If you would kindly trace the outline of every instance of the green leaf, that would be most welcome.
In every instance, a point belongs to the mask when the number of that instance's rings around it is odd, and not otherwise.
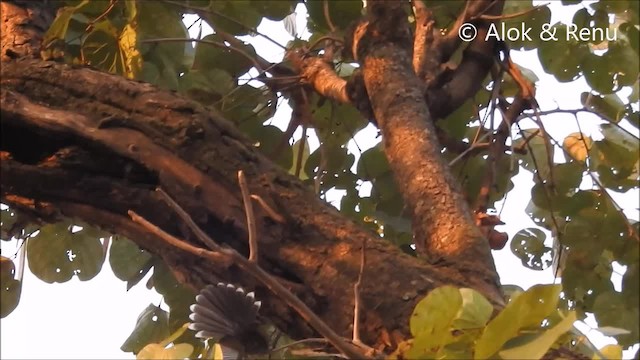
[[[376,210],[384,212],[390,216],[399,216],[402,212],[404,205],[403,198],[399,191],[394,178],[393,173],[390,171],[383,174],[374,179],[371,195],[371,198],[375,200],[376,204]]]
[[[57,39],[64,40],[68,30],[69,24],[71,18],[77,11],[81,9],[86,5],[90,3],[89,0],[84,0],[74,6],[69,6],[59,9],[56,17],[45,34],[44,36],[43,43],[46,44],[50,43],[52,40]]]
[[[405,354],[407,358],[425,357],[426,355],[450,342],[453,338],[451,331],[452,324],[461,308],[463,302],[461,293],[457,288],[450,286],[443,286],[433,290],[422,300],[417,304],[410,319],[410,329],[415,338],[412,345],[411,349]]]
[[[339,1],[327,1],[329,18],[334,26],[338,28],[337,30],[344,30],[355,20],[361,16],[363,5],[362,1],[358,0],[343,0]],[[305,2],[311,22],[310,22],[309,26],[312,31],[319,30],[326,32],[330,31],[325,15],[324,6],[325,0],[310,0]]]
[[[640,145],[640,139],[639,139],[628,132],[623,130],[621,127],[610,124],[601,124],[600,127],[605,138],[623,147],[627,150],[631,152],[637,152]]]
[[[22,283],[14,278],[15,274],[15,266],[12,260],[4,256],[0,256],[0,317],[3,318],[7,316],[18,306],[20,299],[22,287]]]
[[[581,95],[581,102],[585,108],[598,114],[604,119],[616,124],[620,122],[625,117],[626,113],[625,105],[620,98],[616,94],[612,94],[603,96],[595,95],[584,91]]]
[[[168,304],[170,308],[169,327],[170,331],[174,331],[185,323],[190,321],[188,317],[190,313],[189,306],[194,303],[195,294],[192,289],[178,282],[169,268],[161,261],[156,259],[154,266],[153,279],[154,286],[157,292],[163,295],[163,300]],[[190,342],[196,346],[193,338],[189,339],[186,335],[180,338],[182,342]]]
[[[546,72],[554,75],[557,80],[561,82],[565,82],[572,81],[578,78],[584,62],[585,57],[590,56],[589,47],[585,44],[571,39],[567,42],[567,29],[565,24],[556,24],[552,27],[556,32],[557,41],[539,41],[538,54],[540,62]]]
[[[453,323],[453,327],[456,329],[475,329],[484,327],[489,320],[493,312],[493,307],[489,301],[481,294],[477,291],[469,288],[460,288],[459,290],[462,297],[462,305]]]
[[[311,103],[319,105],[312,109],[313,125],[321,142],[328,144],[344,145],[360,130],[367,126],[368,121],[363,118],[356,108],[350,105],[338,104],[332,101],[325,101],[320,105],[321,101],[314,96]]]
[[[529,29],[528,34],[531,39],[531,41],[523,37],[513,40],[508,39],[507,41],[513,49],[524,49],[528,50],[536,48],[538,46],[542,47],[543,42],[540,39],[540,34],[543,24],[550,24],[551,16],[551,12],[547,6],[540,7],[534,10],[533,5],[531,1],[511,0],[505,2],[503,14],[522,14],[522,15],[508,19],[503,20],[506,29],[523,27]]]
[[[637,303],[632,308],[626,305],[625,300],[621,294],[613,291],[604,292],[597,296],[594,303],[593,311],[599,326],[609,326],[629,330],[630,334],[623,334],[616,336],[619,345],[627,347],[636,343],[638,338],[639,331],[638,326],[638,319],[640,315]]]
[[[223,99],[223,97],[231,92],[236,86],[236,82],[234,78],[224,70],[212,68],[205,70],[191,70],[180,77],[178,81],[179,85],[179,91],[192,99],[200,102],[206,105],[211,105]]]
[[[132,241],[128,239],[120,237],[114,237],[110,248],[109,261],[111,267],[116,277],[123,281],[129,281],[135,278],[145,270],[152,256],[146,251],[141,249]]]
[[[121,350],[125,352],[132,352],[136,354],[148,344],[153,343],[157,343],[167,337],[170,333],[168,325],[168,314],[167,312],[152,304],[150,304],[138,317],[134,330],[121,346]]]
[[[277,101],[265,87],[258,88],[245,84],[235,87],[234,83],[234,88],[215,103],[215,106],[220,109],[225,117],[244,129],[252,129],[247,133],[257,133],[262,127],[262,123],[274,115]]]
[[[154,40],[168,38],[173,38],[188,39],[189,35],[180,13],[176,11],[174,7],[158,1],[143,1],[138,3],[137,29],[140,41],[149,40]],[[183,72],[187,69],[184,63],[186,53],[190,53],[194,47],[190,41],[178,42],[165,42],[162,41],[145,44],[142,50],[143,60],[152,62],[158,66],[174,73],[176,77],[179,72]]]
[[[615,72],[612,68],[612,65],[608,59],[604,56],[599,56],[595,54],[586,54],[581,60],[581,68],[588,85],[594,90],[602,94],[610,94],[615,90],[614,77]]]
[[[637,182],[640,177],[640,157],[637,149],[640,144],[638,138],[625,131],[618,126],[611,124],[601,124],[603,135],[606,137],[602,140],[594,142],[591,159],[592,163],[592,168],[596,169],[603,185],[612,190],[623,192],[632,188],[637,187]]]
[[[634,51],[630,42],[625,43],[619,40],[615,41],[609,42],[609,48],[607,52],[604,56],[611,66],[616,87],[629,86],[633,84],[637,81],[639,72],[640,62],[637,50]]]
[[[252,45],[244,43],[237,51],[233,51],[230,47],[223,48],[209,43],[201,42],[197,42],[195,49],[195,55],[192,69],[197,70],[208,70],[218,68],[225,71],[235,78],[246,73],[255,64],[247,57],[253,57],[256,55],[255,50]],[[217,43],[224,44],[224,40],[219,34],[211,34],[204,37],[203,40]]]
[[[528,228],[521,230],[515,235],[510,244],[511,249],[514,254],[521,259],[523,266],[527,267],[534,270],[543,270],[550,267],[553,256],[553,252],[552,248],[545,246],[544,243],[546,236],[540,229],[534,228]]]
[[[540,327],[542,320],[555,310],[559,295],[562,289],[561,285],[535,285],[511,301],[507,305],[486,327],[476,344],[475,359],[484,359],[492,357],[508,340],[517,336],[520,330],[524,328],[535,327]]]
[[[261,21],[262,17],[252,0],[217,0],[211,2],[209,8],[212,12],[207,14],[206,19],[212,27],[222,29],[233,35],[249,35],[254,33]]]
[[[571,195],[579,186],[583,178],[583,175],[586,168],[583,164],[575,161],[570,161],[570,162],[559,164],[554,164],[554,173],[555,189],[558,194],[563,195]]]
[[[256,141],[256,147],[265,155],[271,158],[279,165],[285,169],[291,169],[293,158],[293,149],[289,146],[285,146],[281,148],[279,153],[275,153],[281,143],[285,133],[277,127],[272,125],[268,125],[257,129],[255,133],[250,133],[248,134],[253,141]]]
[[[560,337],[572,328],[573,324],[576,320],[576,315],[574,311],[571,311],[562,321],[552,328],[544,331],[541,335],[537,337],[533,340],[525,344],[500,351],[499,354],[502,359],[541,359],[548,350],[555,342]]]
[[[99,237],[108,237],[108,234],[99,233],[88,227],[76,232],[72,232],[72,224],[67,221],[43,226],[35,237],[29,239],[27,246],[27,255],[29,267],[33,274],[42,280],[48,283],[69,281],[75,274],[82,281],[90,280],[100,272],[104,259],[104,253]]]
[[[119,33],[116,27],[107,19],[105,19],[95,24],[94,28],[84,39],[82,43],[81,50],[82,57],[87,64],[98,68],[104,71],[119,74],[124,74],[124,64],[119,54]]]
[[[443,286],[433,290],[423,299],[417,304],[410,319],[410,331],[414,337],[424,332],[431,334],[447,331],[458,313],[463,303],[463,299],[460,291],[456,288],[452,286]]]
[[[252,6],[256,9],[258,13],[267,18],[274,21],[278,21],[282,20],[291,13],[292,13],[296,5],[297,1],[295,0],[280,0],[276,1],[268,0],[251,0]]]
[[[593,311],[599,326],[609,326],[629,330],[630,334],[623,334],[615,336],[621,346],[630,346],[636,343],[638,338],[638,317],[639,315],[637,303],[632,307],[627,306],[621,294],[616,292],[604,292],[596,298],[593,307]]]
[[[382,142],[381,143],[363,152],[358,162],[357,169],[357,175],[364,180],[372,180],[390,171],[388,162],[383,150]]]
[[[10,241],[13,234],[13,227],[16,222],[18,218],[18,214],[13,211],[8,207],[0,210],[0,239],[6,241]]]
[[[521,165],[526,169],[532,172],[537,172],[542,179],[549,179],[550,173],[550,166],[549,159],[553,159],[554,155],[554,147],[550,146],[551,154],[548,154],[544,138],[541,131],[531,130],[522,130],[522,137],[515,140],[513,146],[518,148],[523,147],[528,150],[527,155],[517,155],[521,160]],[[525,139],[529,139],[528,143],[524,145]]]

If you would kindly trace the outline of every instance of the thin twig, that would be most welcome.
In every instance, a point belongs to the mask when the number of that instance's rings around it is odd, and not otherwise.
[[[550,3],[545,3],[547,4],[538,5],[533,7],[533,8],[522,11],[517,13],[502,15],[498,15],[494,16],[490,15],[479,15],[478,17],[470,19],[473,20],[478,19],[490,21],[494,21],[510,19],[519,17],[528,14],[537,10],[544,7],[548,6]]]
[[[327,35],[323,36],[322,36],[309,45],[308,48],[311,51],[323,41],[332,41],[337,43],[344,44],[344,40],[333,36]]]
[[[210,251],[203,248],[199,248],[191,245],[185,241],[183,241],[164,231],[135,212],[129,209],[128,213],[132,220],[142,226],[154,235],[169,244],[184,251],[218,264],[222,264],[226,267],[230,266],[233,262],[231,254],[225,249],[218,247],[218,251]]]
[[[327,0],[323,0],[323,10],[324,16],[328,26],[331,33],[333,33],[337,30],[331,19],[329,11],[329,1]]]
[[[165,191],[158,187],[156,190],[167,203],[187,225],[193,231],[197,238],[203,242],[208,248],[214,251],[223,251],[222,247],[214,241],[198,227],[189,215],[184,211],[180,205],[175,202]]]
[[[251,198],[257,201],[257,202],[272,220],[282,224],[286,222],[285,218],[274,210],[266,201],[259,196],[254,194],[251,194]]]
[[[458,161],[464,157],[469,153],[474,150],[474,148],[475,144],[474,144],[454,158],[454,159],[449,162],[450,167],[457,163]],[[475,143],[480,145],[482,141],[489,137],[492,132],[492,131],[486,133],[478,139]]]
[[[297,104],[301,107],[302,117],[302,135],[300,141],[296,163],[294,169],[294,173],[297,178],[300,178],[300,174],[302,165],[302,157],[303,159],[305,145],[307,141],[307,130],[309,123],[312,119],[311,113],[309,109],[309,103],[306,91],[302,90],[301,95],[303,104]]]
[[[295,349],[291,351],[291,355],[295,358],[311,358],[309,359],[318,358],[323,358],[321,359],[328,358],[326,359],[338,358],[349,359],[342,354],[336,353],[330,353],[322,351],[316,351],[308,349]]]
[[[360,288],[364,271],[366,260],[366,243],[368,239],[364,238],[362,244],[361,253],[361,257],[359,273],[356,283],[354,285],[354,312],[353,335],[353,340],[352,340],[354,344],[361,344],[359,324],[360,324],[360,315],[361,301]]]
[[[30,237],[25,237],[19,244],[18,249],[19,247],[18,254],[19,263],[18,261],[17,275],[16,280],[20,282],[22,287],[22,283],[23,279],[26,260],[26,254],[27,242],[29,241]]]
[[[305,343],[328,343],[327,339],[325,338],[306,338],[308,339],[303,339],[291,342],[291,343],[284,345],[274,349],[270,350],[270,353],[274,353],[288,348],[297,345]]]
[[[295,167],[294,172],[294,176],[300,179],[300,175],[302,166],[302,162],[304,154],[305,145],[307,141],[307,129],[308,127],[306,123],[302,123],[302,135],[298,149],[298,155],[297,155]]]
[[[504,153],[503,148],[506,140],[509,134],[509,129],[499,128],[494,133],[495,123],[495,116],[497,105],[497,101],[504,73],[504,70],[501,69],[493,80],[493,87],[488,109],[490,113],[490,120],[489,128],[491,128],[489,141],[490,147],[489,155],[487,160],[488,166],[486,170],[477,196],[474,210],[482,213],[486,212],[491,192],[491,189],[495,182],[496,164]],[[502,131],[506,132],[504,136],[501,132],[499,137],[494,136],[496,132]]]
[[[96,23],[106,17],[111,11],[117,3],[119,1],[115,0],[110,0],[110,3],[108,7],[97,17],[89,22],[85,30],[87,32],[91,32],[95,26]]]
[[[258,257],[258,246],[256,230],[255,217],[254,213],[251,199],[250,194],[247,183],[246,178],[243,171],[239,169],[238,174],[238,180],[242,195],[247,220],[247,224],[249,240],[249,261],[256,262]]]
[[[576,115],[581,112],[586,112],[598,116],[602,119],[602,116],[596,112],[586,108],[582,108],[580,109],[558,109],[542,111],[538,111],[536,115],[536,113],[524,113],[519,116],[518,120],[525,118],[534,119],[534,116],[543,116],[549,115],[566,113]],[[637,136],[617,123],[603,119],[609,124],[610,124],[629,135],[635,138],[639,138]]]

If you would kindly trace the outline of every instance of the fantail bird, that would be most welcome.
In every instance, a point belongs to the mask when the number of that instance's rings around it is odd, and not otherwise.
[[[191,311],[190,318],[192,322],[188,328],[197,332],[196,337],[206,339],[212,338],[221,346],[223,359],[245,359],[247,355],[263,354],[268,352],[268,346],[263,336],[257,331],[258,321],[258,311],[261,305],[261,301],[256,301],[254,292],[246,293],[242,288],[229,284],[219,283],[215,285],[209,285],[202,289],[196,297],[196,303],[190,306]]]

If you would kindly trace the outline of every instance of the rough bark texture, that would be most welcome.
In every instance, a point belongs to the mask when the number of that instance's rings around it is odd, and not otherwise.
[[[446,267],[434,267],[421,260],[404,254],[392,245],[341,216],[335,209],[317,199],[312,191],[271,163],[225,120],[197,104],[151,86],[92,70],[53,63],[29,60],[3,64],[1,76],[2,162],[2,201],[19,208],[25,208],[51,220],[58,214],[78,218],[129,237],[167,262],[182,281],[195,288],[222,280],[257,288],[258,295],[266,300],[265,313],[279,326],[299,337],[312,335],[310,329],[281,302],[233,266],[227,268],[212,264],[179,251],[154,238],[129,220],[126,211],[132,209],[169,232],[194,242],[172,212],[153,191],[158,185],[167,190],[215,240],[247,253],[245,217],[235,174],[240,168],[247,174],[250,189],[275,207],[288,221],[283,225],[277,224],[257,208],[261,253],[261,265],[288,285],[330,325],[348,337],[353,307],[352,285],[357,280],[361,244],[367,238],[368,267],[364,275],[362,295],[364,301],[363,338],[370,344],[382,342],[383,332],[407,334],[408,316],[417,300],[433,288],[445,284],[468,286],[474,281]]]
[[[423,98],[423,84],[415,75],[412,66],[412,44],[405,11],[401,2],[373,1],[369,3],[369,19],[361,25],[363,36],[358,40],[357,57],[362,60],[365,86],[377,121],[382,132],[385,152],[397,182],[402,189],[405,202],[412,213],[414,241],[420,254],[428,258],[430,263],[445,263],[469,274],[469,278],[475,278],[484,293],[490,293],[493,298],[499,298],[499,283],[488,244],[475,224],[468,207],[454,177],[441,155],[435,129],[426,103]]]
[[[341,335],[350,336],[353,308],[353,285],[358,276],[361,245],[367,239],[367,265],[361,286],[362,306],[362,340],[371,345],[389,345],[408,336],[408,318],[416,302],[431,289],[446,284],[475,287],[499,306],[502,301],[495,278],[484,273],[477,276],[472,268],[453,267],[449,261],[434,265],[402,253],[395,247],[342,216],[264,156],[227,121],[212,110],[155,87],[90,69],[37,60],[13,60],[3,63],[1,75],[1,201],[48,222],[64,216],[74,217],[126,236],[164,260],[181,281],[195,289],[222,280],[257,289],[258,296],[264,300],[264,315],[295,338],[311,336],[313,332],[293,311],[233,265],[211,263],[178,250],[151,235],[130,220],[126,211],[133,210],[178,237],[198,243],[154,191],[158,185],[172,195],[215,240],[247,254],[247,230],[236,174],[241,168],[246,173],[252,193],[259,195],[287,219],[284,225],[273,222],[263,211],[256,209],[261,249],[260,264],[292,290]],[[443,236],[469,237],[469,246],[491,266],[493,260],[484,258],[489,249],[478,249],[478,230],[470,226],[463,200],[442,182],[450,182],[435,149],[433,130],[417,123],[429,118],[427,109],[412,79],[406,79],[411,57],[396,63],[385,63],[389,51],[407,51],[384,42],[364,62],[369,71],[367,86],[378,117],[384,122],[385,142],[399,179],[414,185],[409,196],[417,201],[411,204],[425,215],[417,232],[436,231]],[[26,36],[32,28],[28,16],[8,34],[3,27],[3,60],[37,53],[38,38]],[[32,46],[19,52],[9,51],[17,35],[33,40]],[[2,3],[3,20],[16,19],[8,10],[20,12],[20,8]],[[406,143],[420,144],[424,149],[413,154]],[[434,206],[441,211],[442,218],[428,208]],[[389,79],[386,91],[378,84]],[[416,180],[420,178],[424,184],[422,190]],[[389,71],[389,78],[378,71]],[[401,89],[397,84],[408,81]]]
[[[53,4],[49,4],[45,2],[29,1],[15,1],[15,3],[2,1],[0,4],[0,14],[2,39],[0,61],[7,61],[11,59],[25,57],[35,57],[39,56],[39,51],[44,32],[47,30],[54,17]]]

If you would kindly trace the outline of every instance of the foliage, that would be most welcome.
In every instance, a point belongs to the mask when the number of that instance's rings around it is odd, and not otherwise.
[[[539,33],[531,34],[534,41],[507,41],[512,49],[536,50],[544,71],[562,83],[584,79],[590,91],[566,95],[580,101],[583,107],[565,112],[567,122],[575,120],[576,131],[559,140],[537,127],[513,133],[512,149],[498,163],[491,163],[483,152],[455,163],[453,169],[471,203],[477,197],[485,171],[499,168],[487,207],[492,208],[513,189],[512,179],[522,168],[532,174],[531,200],[525,210],[537,227],[526,227],[513,236],[511,249],[525,267],[540,271],[554,264],[562,278],[563,296],[571,302],[571,311],[554,314],[559,287],[535,287],[512,300],[502,313],[488,323],[491,308],[482,296],[470,289],[441,288],[429,294],[416,308],[411,319],[412,342],[406,354],[410,357],[453,357],[474,354],[479,359],[497,354],[504,358],[539,356],[539,349],[553,347],[572,321],[594,313],[599,326],[626,330],[615,336],[622,347],[638,343],[639,224],[625,216],[610,194],[637,190],[640,173],[637,130],[640,126],[638,67],[639,2],[623,0],[600,0],[587,5],[576,1],[562,1],[573,12],[573,25],[618,31],[617,40],[585,41],[567,37],[568,24],[555,23],[559,41],[540,41]],[[276,154],[277,163],[294,174],[322,196],[335,189],[347,191],[340,201],[341,212],[378,232],[411,254],[411,223],[380,145],[354,155],[347,146],[355,134],[369,123],[354,108],[312,95],[310,102],[313,122],[304,125],[317,133],[321,147],[312,150],[306,141],[290,144],[283,131],[270,123],[282,94],[273,92],[260,82],[247,82],[247,72],[256,73],[259,51],[245,41],[255,36],[263,18],[280,21],[289,15],[298,2],[293,0],[195,0],[179,3],[168,1],[109,1],[67,0],[47,34],[45,55],[94,67],[173,90],[218,110],[251,138],[266,155]],[[76,220],[39,227],[21,223],[15,211],[2,209],[2,239],[26,238],[30,270],[45,282],[64,282],[74,276],[87,281],[99,272],[105,259],[101,240],[112,236],[83,225],[81,231],[73,231]],[[166,347],[150,348],[144,345],[162,340],[183,326],[193,294],[176,282],[164,264],[121,237],[112,241],[109,260],[116,276],[133,287],[153,268],[152,284],[164,297],[171,310],[168,314],[152,306],[143,311],[132,334],[122,348],[145,358],[159,356]],[[454,140],[473,144],[487,132],[492,84],[488,78],[484,89],[436,125]],[[290,47],[307,46],[324,35],[339,36],[363,12],[361,0],[329,2],[328,18],[321,0],[306,1],[310,39],[291,42]],[[552,20],[548,6],[533,9],[530,1],[508,1],[504,13],[522,15],[504,20],[508,24],[538,29]],[[19,285],[15,283],[12,259],[2,258],[2,317],[8,315],[19,301]],[[430,1],[438,27],[448,28],[464,6],[464,1]],[[217,33],[204,36],[197,42],[178,40],[190,37],[182,16],[192,12],[203,16],[191,26],[210,25]],[[626,266],[619,292],[612,284],[613,264]],[[513,78],[505,76],[500,85],[506,98],[514,96],[516,87]],[[338,56],[332,62],[344,78],[351,76],[347,63]],[[580,123],[587,121],[596,122],[599,130],[592,133],[583,132]],[[556,111],[543,109],[539,115],[527,115],[545,121]],[[181,339],[199,350],[197,342],[185,331]],[[460,155],[448,148],[442,151],[448,162]],[[534,83],[539,77],[530,70],[519,68]],[[553,325],[542,326],[544,318],[560,317]],[[617,354],[618,348],[607,348],[601,354]],[[591,112],[596,120],[576,116]],[[371,194],[360,191],[365,185],[371,185]],[[531,305],[544,299],[544,306]],[[159,319],[150,325],[149,316]],[[175,353],[186,354],[185,347]]]
[[[396,354],[411,359],[450,359],[469,358],[482,359],[499,357],[505,359],[540,359],[550,347],[560,345],[559,338],[571,328],[576,319],[575,311],[563,313],[556,309],[561,289],[560,285],[536,285],[525,292],[515,296],[499,314],[489,321],[494,308],[481,294],[471,289],[446,286],[435,289],[416,305],[410,321],[411,334],[415,337],[399,348],[408,348]],[[560,319],[556,324],[550,325],[549,319],[555,316]]]

